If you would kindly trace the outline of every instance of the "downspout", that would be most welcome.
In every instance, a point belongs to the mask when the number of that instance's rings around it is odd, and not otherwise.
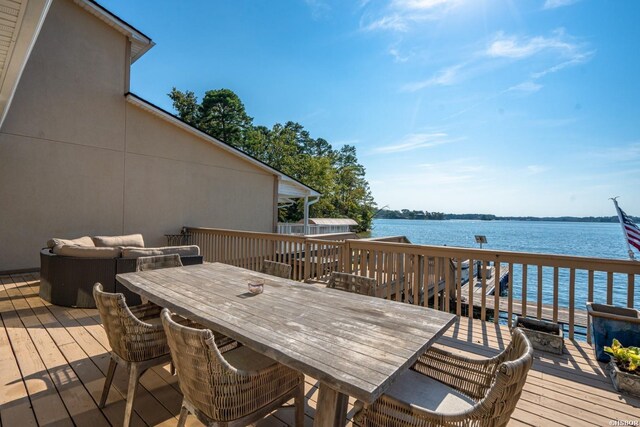
[[[310,201],[309,196],[305,196],[304,201],[304,233],[305,235],[309,234],[309,206],[310,206],[318,202],[321,196],[317,196],[315,200]]]

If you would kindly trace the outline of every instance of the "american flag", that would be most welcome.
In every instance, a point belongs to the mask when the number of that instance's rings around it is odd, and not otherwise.
[[[614,203],[616,207],[621,226],[622,226],[627,242],[629,253],[630,258],[634,259],[632,247],[639,251],[640,251],[640,229],[622,209],[618,205],[617,200],[614,199]]]

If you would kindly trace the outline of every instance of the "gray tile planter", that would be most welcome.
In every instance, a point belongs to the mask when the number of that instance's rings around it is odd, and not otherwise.
[[[531,342],[535,349],[555,354],[562,354],[564,346],[564,334],[562,329],[559,324],[551,322],[523,317],[516,317],[515,326],[521,328],[524,333]]]
[[[632,373],[621,371],[613,359],[611,359],[606,369],[612,381],[614,387],[618,392],[625,393],[633,396],[640,397],[640,375]]]

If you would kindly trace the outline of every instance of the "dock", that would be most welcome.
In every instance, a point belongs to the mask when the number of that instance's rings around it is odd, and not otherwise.
[[[490,277],[485,278],[485,286],[484,288],[486,291],[485,295],[489,296],[489,295],[493,296],[495,291],[496,279],[498,279],[498,283],[502,283],[503,278],[507,276],[509,272],[508,265],[500,265],[500,274],[495,274],[495,267],[492,266],[486,270],[490,270]],[[474,301],[480,301],[481,299],[483,288],[482,284],[483,280],[474,276],[466,283],[462,285],[462,290],[463,302],[465,302],[469,295],[470,289],[472,289]]]
[[[553,305],[549,304],[542,304],[539,311],[537,301],[527,301],[526,311],[523,311],[523,300],[513,299],[511,312],[515,315],[521,316],[526,314],[526,316],[565,324],[569,324],[570,313],[568,308],[558,307],[555,315]],[[482,301],[482,280],[475,277],[462,286],[462,307],[468,308],[469,295],[470,289],[473,289],[473,307],[477,310],[481,309]],[[491,277],[486,279],[485,290],[486,288],[485,308],[487,313],[493,315],[495,308],[495,300],[494,295],[496,278],[500,277],[499,284],[508,273],[508,265],[501,265],[499,277],[492,270]],[[588,323],[587,311],[576,309],[574,312],[574,326],[586,328]],[[509,313],[509,298],[506,296],[499,296],[499,311],[503,313]]]

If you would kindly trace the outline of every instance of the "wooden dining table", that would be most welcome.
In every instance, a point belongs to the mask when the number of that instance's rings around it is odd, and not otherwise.
[[[314,423],[317,427],[345,425],[348,395],[371,404],[440,337],[455,321],[454,315],[419,306],[351,293],[276,277],[221,263],[205,264],[132,273],[117,274],[117,281],[132,291],[163,307],[232,338],[252,349],[319,381],[319,392]],[[264,290],[260,295],[248,292],[249,282],[264,282]]]

